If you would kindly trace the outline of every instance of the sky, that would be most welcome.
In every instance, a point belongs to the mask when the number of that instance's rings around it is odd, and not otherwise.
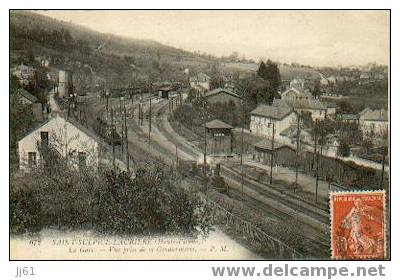
[[[256,60],[270,58],[275,61],[288,63],[295,62],[315,66],[339,66],[361,65],[371,62],[388,65],[389,61],[390,18],[388,11],[69,11],[62,10],[58,11],[36,11],[42,14],[61,20],[78,24],[100,32],[113,34],[138,39],[148,39],[187,50],[204,52],[219,56],[226,56],[236,51],[247,58],[251,58]]]

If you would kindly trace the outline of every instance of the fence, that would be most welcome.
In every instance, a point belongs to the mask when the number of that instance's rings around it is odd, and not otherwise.
[[[220,224],[233,228],[235,232],[243,236],[246,236],[249,241],[263,246],[263,249],[267,249],[275,258],[284,259],[286,258],[291,259],[301,259],[305,257],[301,253],[285,244],[281,241],[274,237],[264,232],[263,230],[249,222],[235,215],[218,204],[210,200],[211,204],[215,207],[217,214],[216,218]]]

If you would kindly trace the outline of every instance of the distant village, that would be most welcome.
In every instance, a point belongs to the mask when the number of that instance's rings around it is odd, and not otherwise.
[[[331,88],[337,83],[347,80],[352,80],[362,84],[384,79],[387,73],[370,70],[353,70],[344,76],[321,76],[319,80],[309,80],[302,78],[283,80],[279,95],[273,99],[272,104],[260,104],[250,111],[249,124],[243,124],[244,133],[249,136],[247,146],[252,145],[252,159],[267,164],[271,161],[271,155],[276,153],[274,161],[278,164],[291,161],[280,157],[296,158],[296,154],[307,151],[316,153],[316,144],[321,145],[320,152],[323,156],[348,160],[370,167],[377,167],[381,161],[381,154],[376,151],[387,142],[389,121],[387,109],[372,109],[367,107],[358,112],[350,113],[337,112],[337,101],[345,100],[346,96],[330,94]],[[68,127],[67,134],[79,134],[81,139],[69,147],[75,154],[80,165],[87,161],[82,144],[90,139],[95,142],[98,137],[93,137],[94,133],[88,133],[94,128],[86,128],[82,121],[82,111],[77,118],[67,117],[79,98],[84,98],[86,94],[85,89],[74,87],[73,72],[68,70],[50,71],[45,75],[52,87],[46,91],[47,103],[41,103],[35,95],[23,88],[35,79],[35,67],[23,64],[14,67],[11,72],[18,80],[21,86],[18,90],[18,96],[23,104],[31,107],[35,120],[41,125],[18,141],[19,165],[22,169],[39,164],[40,160],[35,142],[38,138],[45,142],[49,141],[49,132],[54,126]],[[204,98],[208,104],[234,104],[238,116],[243,103],[242,94],[236,86],[235,81],[225,77],[219,88],[212,88],[212,79],[208,74],[200,72],[193,76],[187,68],[187,82],[154,82],[150,84],[107,89],[99,82],[93,86],[98,92],[97,96],[101,98],[118,96],[130,99],[150,91],[157,92],[154,98],[173,99],[183,94],[185,98],[191,95],[192,102],[199,98]],[[208,150],[210,155],[231,155],[234,150],[238,153],[238,148],[234,149],[233,145],[238,146],[238,141],[233,141],[233,136],[240,128],[215,118],[207,123]],[[331,127],[327,131],[322,144],[317,138],[313,123],[328,121]],[[44,57],[34,57],[40,66],[49,69],[51,59]],[[317,83],[321,95],[315,96],[309,89]],[[343,144],[343,132],[350,130],[350,136]],[[363,149],[362,139],[368,139],[369,149]],[[361,131],[360,137],[351,137],[351,132]],[[62,113],[60,108],[68,104],[68,113]],[[97,152],[92,162],[98,162],[99,152]],[[63,151],[64,155],[69,151]]]

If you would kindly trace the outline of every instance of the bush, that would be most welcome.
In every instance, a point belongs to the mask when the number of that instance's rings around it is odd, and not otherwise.
[[[176,189],[168,178],[166,172],[158,166],[139,170],[135,179],[132,179],[125,173],[114,174],[112,171],[105,175],[107,182],[100,191],[100,207],[98,212],[96,225],[100,231],[105,232],[128,234],[156,234],[171,233],[192,235],[203,234],[207,234],[212,225],[207,218],[209,210],[207,206],[196,196],[188,193],[182,189]]]
[[[27,188],[18,188],[14,186],[11,186],[10,193],[10,227],[11,233],[18,234],[22,234],[28,232],[36,232],[40,230],[42,226],[41,221],[41,205],[37,198],[34,194],[32,190]]]
[[[349,145],[345,142],[344,141],[340,141],[337,152],[337,155],[341,157],[346,157],[350,156],[350,149]]]
[[[114,173],[110,168],[102,171],[86,170],[77,171],[61,165],[52,166],[49,170],[40,167],[32,172],[17,179],[13,178],[13,184],[21,187],[11,192],[11,218],[12,232],[16,234],[37,231],[46,226],[56,226],[61,229],[91,228],[103,233],[122,234],[138,234],[142,235],[171,233],[195,236],[202,234],[207,235],[212,228],[210,207],[197,196],[178,187],[175,176],[166,166],[153,162],[136,171],[136,177],[133,178],[125,172]]]

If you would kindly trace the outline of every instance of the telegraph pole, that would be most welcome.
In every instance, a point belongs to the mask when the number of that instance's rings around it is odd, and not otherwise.
[[[317,203],[318,199],[318,191],[319,171],[319,158],[317,150],[317,135],[315,135],[315,142],[314,146],[315,156],[315,165],[316,170],[315,175],[316,175],[315,188],[315,203]]]
[[[206,114],[205,110],[206,106],[206,102],[207,101],[203,100],[203,108],[204,126],[204,156],[203,160],[204,168],[204,175],[206,175],[206,171],[207,161],[206,157],[207,151],[207,137],[206,118]]]
[[[178,166],[179,159],[178,156],[178,148],[176,143],[175,146],[176,150],[175,148],[176,154],[176,169]]]
[[[115,160],[115,149],[114,130],[114,123],[113,110],[112,107],[110,112],[111,116],[111,133],[112,149],[112,157],[113,167],[114,173],[116,169]]]
[[[129,174],[130,170],[129,154],[128,145],[128,137],[127,120],[127,112],[125,104],[124,105],[124,116],[125,134],[125,139],[126,157],[127,171]]]
[[[150,91],[149,100],[149,133],[148,131],[149,144],[150,146],[151,134],[151,130],[152,126],[151,128],[152,114],[151,93]]]
[[[299,155],[299,149],[300,127],[300,114],[298,114],[297,117],[297,133],[296,150],[296,163],[295,168],[296,166],[295,181],[295,186],[297,189],[298,185],[298,173]]]
[[[244,192],[244,178],[243,161],[244,143],[244,100],[242,97],[242,119],[241,136],[241,156],[240,160],[241,168],[241,192],[242,198],[243,200]]]
[[[120,97],[120,114],[121,130],[121,154],[123,153],[124,145],[124,140],[123,142],[125,131],[124,127],[123,110],[122,103],[124,99],[123,97]]]
[[[386,153],[384,145],[382,148],[382,166],[381,175],[380,184],[380,188],[383,189],[384,174],[385,172],[385,163]]]
[[[273,119],[272,121],[273,128],[272,131],[272,146],[271,144],[272,151],[271,155],[270,172],[270,184],[272,184],[273,175],[272,174],[273,170],[274,154],[274,143],[275,127],[275,123]]]

